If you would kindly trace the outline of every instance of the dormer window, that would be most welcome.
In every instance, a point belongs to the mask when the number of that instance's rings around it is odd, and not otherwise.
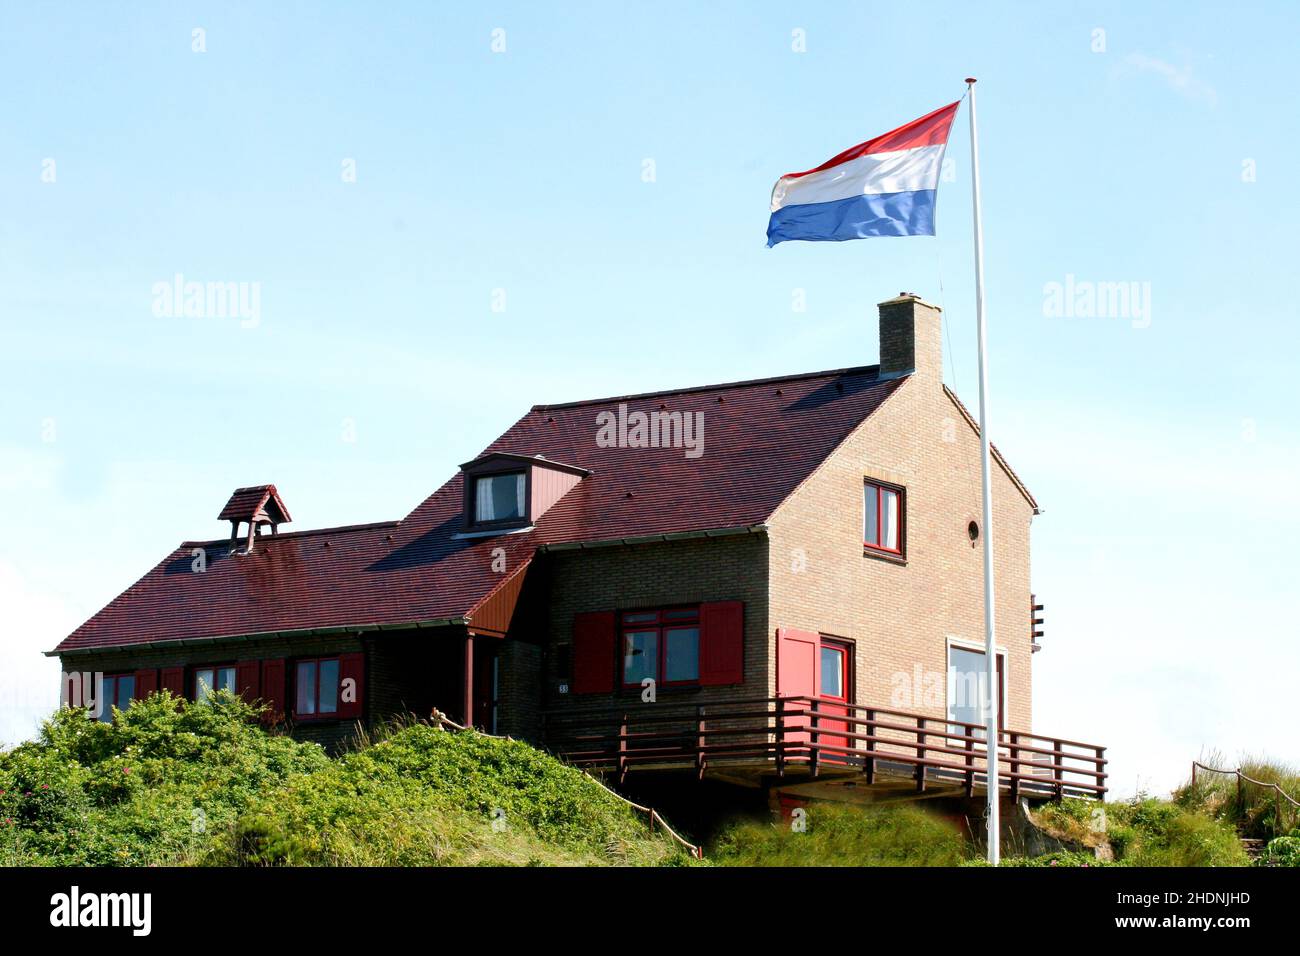
[[[513,453],[493,452],[461,465],[464,476],[464,534],[472,536],[510,532],[528,528],[591,472],[585,469],[549,460],[539,455],[527,456]]]
[[[527,483],[525,471],[481,476],[474,479],[474,524],[487,524],[505,521],[524,521],[527,516],[527,506],[526,495]]]

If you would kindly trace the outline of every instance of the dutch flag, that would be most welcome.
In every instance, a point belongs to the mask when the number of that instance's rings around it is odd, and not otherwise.
[[[879,236],[935,235],[936,193],[949,131],[960,101],[943,107],[890,132],[853,147],[813,169],[780,177],[772,191],[768,247],[787,240],[838,241]]]

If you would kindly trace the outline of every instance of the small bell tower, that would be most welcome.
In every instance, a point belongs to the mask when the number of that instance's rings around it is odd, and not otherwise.
[[[252,552],[255,539],[261,535],[262,526],[270,525],[272,537],[278,533],[278,526],[292,520],[274,485],[268,484],[236,489],[218,516],[219,520],[229,520],[231,524],[230,553],[236,554],[240,523],[248,523],[246,553]]]

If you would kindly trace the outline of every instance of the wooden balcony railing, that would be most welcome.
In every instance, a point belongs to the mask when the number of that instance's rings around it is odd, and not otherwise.
[[[694,768],[701,777],[708,769],[770,763],[779,777],[795,771],[815,777],[827,772],[860,772],[870,785],[878,777],[914,779],[917,791],[938,784],[962,786],[969,795],[988,784],[989,764],[983,726],[926,715],[811,697],[769,697],[726,700],[703,704],[639,703],[623,708],[566,709],[544,713],[543,735],[548,748],[575,765],[616,771],[621,779],[634,767]],[[1020,731],[1002,730],[993,760],[998,786],[1016,795],[1103,797],[1106,791],[1105,747]]]

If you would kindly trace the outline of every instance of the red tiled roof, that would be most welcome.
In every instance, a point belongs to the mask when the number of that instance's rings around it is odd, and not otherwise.
[[[463,619],[503,581],[494,565],[493,549],[504,548],[508,573],[529,562],[539,547],[759,526],[832,450],[906,380],[879,380],[875,366],[559,405],[536,405],[483,452],[541,456],[592,471],[527,531],[483,537],[462,537],[463,477],[459,472],[399,522],[283,534],[257,539],[253,553],[229,555],[229,541],[187,542],[58,645],[57,652],[98,647],[334,628],[382,627]],[[703,454],[688,459],[683,448],[600,447],[597,416],[624,404],[628,411],[702,413]],[[206,549],[207,567],[201,574],[192,570],[194,548]]]
[[[292,520],[273,483],[236,489],[218,516],[218,520],[228,520],[250,522],[256,519],[268,520],[278,523],[287,523]]]

